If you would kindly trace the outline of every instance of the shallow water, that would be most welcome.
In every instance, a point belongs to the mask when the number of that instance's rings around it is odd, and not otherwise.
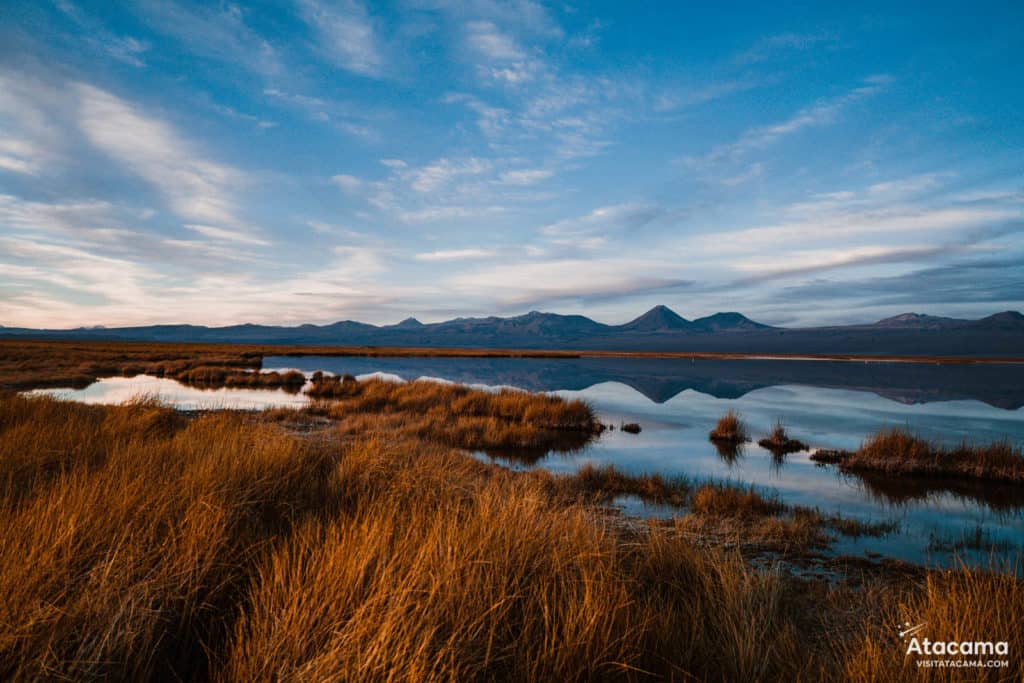
[[[605,423],[639,422],[643,432],[633,435],[615,429],[577,453],[477,455],[516,468],[540,467],[557,472],[572,472],[587,464],[612,465],[625,472],[732,481],[778,495],[785,502],[866,521],[897,520],[902,531],[884,538],[839,539],[834,549],[849,554],[873,552],[921,563],[948,564],[951,546],[982,534],[985,545],[999,544],[999,558],[1014,557],[1024,544],[1024,487],[946,479],[846,475],[812,462],[807,451],[778,458],[755,444],[748,444],[737,454],[721,454],[706,437],[716,420],[730,408],[741,413],[756,440],[781,419],[790,434],[816,448],[856,448],[867,435],[885,426],[902,426],[941,442],[1008,440],[1024,445],[1024,367],[1016,365],[917,366],[909,364],[770,361],[606,360],[306,357],[277,357],[264,359],[266,369],[320,370],[361,376],[376,372],[407,380],[424,377],[488,387],[507,386],[546,391],[591,402]],[[676,511],[623,499],[622,506],[629,513],[668,517]],[[980,563],[988,562],[987,550],[958,549],[963,558]]]
[[[515,468],[543,468],[556,472],[573,472],[585,465],[613,465],[624,472],[684,476],[692,480],[722,480],[754,486],[787,502],[866,521],[898,521],[901,532],[881,538],[839,538],[834,550],[847,554],[875,553],[921,563],[949,564],[953,547],[980,536],[987,549],[957,549],[962,559],[985,565],[994,544],[996,561],[1016,557],[1024,545],[1024,487],[965,480],[895,477],[875,474],[852,476],[812,462],[807,451],[778,458],[753,443],[735,453],[720,452],[706,437],[716,420],[730,408],[741,413],[756,440],[781,419],[790,435],[816,448],[856,448],[867,435],[887,426],[901,426],[940,442],[1009,440],[1024,445],[1024,365],[955,365],[754,360],[717,361],[608,359],[412,358],[325,357],[264,358],[265,370],[299,369],[308,375],[317,370],[402,381],[422,378],[463,383],[486,389],[509,386],[588,400],[606,424],[640,423],[643,431],[635,435],[614,429],[579,451],[568,453],[479,453],[476,457]],[[256,409],[307,404],[307,397],[277,389],[201,389],[154,377],[106,378],[83,389],[50,389],[34,391],[89,403],[116,403],[150,395],[182,409]],[[670,516],[679,512],[627,498],[618,502],[627,513],[648,516]]]
[[[89,404],[115,405],[138,399],[154,399],[182,410],[232,409],[245,410],[257,410],[276,407],[302,407],[310,401],[303,393],[289,393],[282,389],[247,389],[229,388],[207,389],[183,385],[175,380],[145,375],[132,377],[112,377],[102,379],[84,388],[78,389],[52,388],[34,390],[26,393],[33,395],[48,395],[67,400],[74,400]]]

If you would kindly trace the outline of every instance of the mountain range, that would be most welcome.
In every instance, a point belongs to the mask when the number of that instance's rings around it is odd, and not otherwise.
[[[689,321],[668,307],[659,305],[624,325],[607,325],[581,315],[564,315],[534,311],[515,317],[458,318],[442,322],[425,324],[411,317],[392,325],[379,326],[348,320],[325,325],[280,326],[248,324],[214,327],[190,325],[160,325],[112,328],[38,329],[0,327],[0,337],[188,342],[206,342],[317,345],[494,348],[761,353],[989,356],[1024,357],[1024,314],[1010,310],[976,320],[906,313],[870,324],[804,328],[784,328],[762,324],[736,312],[722,312]]]

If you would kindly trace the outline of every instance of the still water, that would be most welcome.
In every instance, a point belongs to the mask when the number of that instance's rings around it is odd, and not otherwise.
[[[290,393],[282,389],[243,389],[231,388],[205,389],[183,385],[175,380],[146,375],[129,377],[112,377],[102,379],[82,389],[47,388],[26,392],[31,395],[48,395],[89,404],[114,405],[141,399],[154,399],[182,410],[212,410],[219,409],[258,410],[276,407],[301,407],[309,403],[308,397],[301,393]]]
[[[706,437],[716,421],[729,408],[740,412],[756,441],[779,420],[791,435],[815,448],[856,448],[867,435],[881,428],[898,425],[940,442],[1009,440],[1024,445],[1024,365],[967,365],[757,360],[704,361],[651,359],[378,358],[306,356],[264,358],[265,370],[295,369],[409,380],[429,378],[491,388],[508,386],[588,400],[605,423],[639,422],[643,431],[635,436],[615,429],[576,453],[479,453],[478,457],[516,468],[543,468],[557,472],[572,472],[587,464],[612,466],[629,473],[651,473],[751,485],[786,502],[866,521],[898,521],[900,532],[881,538],[839,539],[834,550],[846,554],[876,553],[922,563],[948,564],[954,550],[970,561],[984,564],[995,545],[997,560],[1015,557],[1024,545],[1024,487],[950,479],[847,475],[812,462],[807,451],[779,458],[751,443],[736,453],[721,453]],[[154,395],[185,409],[228,407],[252,409],[303,405],[307,398],[280,390],[198,389],[151,377],[106,379],[81,390],[45,390],[65,397],[90,402],[117,403],[138,394]],[[658,516],[674,514],[671,510],[624,499],[621,506],[631,514]],[[980,537],[984,549],[964,548],[965,540]]]
[[[430,377],[488,388],[509,386],[588,400],[607,424],[640,423],[640,435],[611,430],[579,452],[544,454],[477,454],[515,468],[541,467],[555,472],[572,472],[585,465],[613,465],[624,472],[685,476],[694,480],[727,480],[778,495],[783,501],[865,521],[897,521],[901,532],[880,538],[839,539],[833,549],[844,554],[876,553],[922,563],[948,564],[953,548],[966,559],[985,564],[994,544],[1000,559],[1015,557],[1024,544],[1024,487],[945,479],[850,476],[812,462],[807,451],[780,458],[752,443],[737,453],[720,453],[706,436],[719,417],[731,408],[741,413],[756,441],[780,420],[791,435],[815,448],[856,448],[866,436],[883,427],[899,426],[944,443],[1006,439],[1024,445],[1024,365],[954,365],[758,360],[704,361],[653,359],[525,359],[306,357],[274,357],[263,360],[265,369],[319,370],[363,376],[378,373],[404,380]],[[655,516],[674,514],[671,510],[624,499],[622,505],[628,513]],[[977,539],[980,532],[984,549],[963,548],[966,539]]]

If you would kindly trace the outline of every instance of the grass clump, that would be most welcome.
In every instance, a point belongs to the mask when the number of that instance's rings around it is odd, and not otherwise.
[[[225,639],[225,618],[250,579],[260,547],[287,532],[294,522],[321,504],[329,456],[272,428],[227,412],[184,421],[172,411],[150,404],[100,408],[10,396],[0,398],[3,415],[0,468],[3,478],[0,557],[0,679],[150,679],[154,677],[201,678],[209,675],[208,647]],[[12,469],[7,450],[17,448],[29,433],[36,438]],[[67,446],[81,443],[78,453]]]
[[[781,422],[776,422],[771,432],[765,437],[758,441],[758,445],[770,451],[775,455],[784,455],[805,450],[808,448],[807,444],[798,440],[790,438],[784,426]]]
[[[1006,440],[984,445],[964,443],[951,447],[941,446],[896,427],[880,431],[869,438],[855,451],[843,454],[837,461],[841,468],[853,471],[863,470],[884,472],[888,474],[923,475],[961,477],[982,480],[1024,483],[1024,453]]]
[[[729,444],[741,444],[750,440],[747,428],[739,414],[732,410],[730,410],[719,419],[715,427],[709,434],[709,439],[714,442]]]
[[[322,429],[315,438],[294,436],[268,415],[222,412],[185,417],[151,402],[119,407],[81,405],[0,395],[0,679],[341,680],[898,680],[913,669],[892,641],[892,625],[914,617],[928,622],[936,637],[986,633],[1018,643],[1024,636],[1021,581],[970,569],[929,574],[927,584],[879,585],[855,591],[754,569],[737,553],[690,539],[679,524],[621,527],[571,491],[642,491],[671,500],[692,490],[686,484],[592,469],[561,485],[544,473],[518,473],[484,464],[434,438],[423,438],[418,422],[390,424],[386,432]],[[693,495],[702,519],[764,519],[764,533],[809,534],[810,517],[782,521],[777,503],[747,492],[700,486]],[[513,396],[492,399],[454,392],[446,400],[464,401],[468,413],[524,426],[527,412],[561,422],[578,408],[543,407]],[[428,415],[442,394],[396,393],[373,386],[360,395],[382,414]]]
[[[555,478],[558,488],[563,492],[578,496],[590,501],[605,503],[612,501],[615,497],[625,495],[634,495],[647,502],[673,505],[679,507],[687,505],[691,488],[689,481],[682,477],[669,479],[657,474],[628,475],[611,466],[597,467],[587,463],[574,474]]]
[[[268,372],[248,371],[230,367],[202,365],[166,375],[184,384],[202,387],[255,388],[264,389],[282,388],[291,393],[298,393],[306,383],[305,374],[295,370],[283,372],[273,371]]]
[[[319,408],[335,420],[343,433],[353,436],[371,434],[408,434],[422,440],[470,450],[480,450],[501,456],[518,451],[542,456],[550,450],[569,451],[581,448],[604,429],[588,403],[578,400],[570,401],[554,396],[507,389],[495,392],[480,391],[463,386],[422,380],[411,382],[392,382],[380,379],[356,380],[350,377],[314,376],[308,394],[325,400]]]
[[[694,512],[698,514],[708,514],[744,517],[777,515],[785,511],[787,507],[776,499],[766,498],[751,488],[744,490],[736,487],[718,484],[704,484],[694,492],[691,505]]]

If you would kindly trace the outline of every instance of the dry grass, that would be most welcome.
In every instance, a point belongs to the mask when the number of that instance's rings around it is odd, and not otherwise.
[[[579,354],[574,352],[505,350],[303,346],[97,341],[65,341],[30,339],[0,339],[0,389],[23,389],[60,386],[84,387],[102,377],[147,374],[177,378],[191,370],[202,367],[230,369],[221,376],[238,380],[244,370],[259,369],[263,356],[381,356],[499,357],[578,358]],[[214,371],[204,371],[212,378]]]
[[[520,474],[481,464],[459,451],[410,431],[342,435],[331,429],[309,439],[290,435],[267,415],[209,414],[189,419],[152,403],[98,408],[4,394],[0,399],[0,539],[0,678],[286,680],[845,680],[890,680],[905,667],[903,652],[889,645],[892,617],[927,619],[937,632],[995,634],[1020,643],[1021,584],[1018,580],[969,570],[932,575],[926,586],[876,587],[866,602],[844,587],[831,588],[751,568],[736,554],[693,543],[675,528],[651,525],[641,533],[625,533],[598,510],[564,491],[616,487],[671,497],[686,487],[650,478],[642,487],[612,473],[591,472],[563,485],[542,473]],[[774,512],[776,505],[721,489],[699,488],[705,515]],[[515,399],[496,397],[496,406],[476,411],[491,416],[514,409]]]
[[[866,440],[858,450],[844,455],[837,461],[841,468],[853,471],[865,470],[896,474],[962,477],[981,480],[1024,483],[1024,452],[1006,441],[983,445],[964,443],[954,447],[945,447],[935,444],[901,429],[894,428],[881,431]]]
[[[752,489],[743,490],[735,487],[717,484],[704,484],[694,492],[692,500],[692,509],[699,514],[731,515],[740,517],[777,515],[787,509],[782,503],[775,499],[766,498]]]
[[[312,510],[322,508],[331,458],[273,428],[234,414],[209,415],[187,423],[170,410],[148,403],[112,408],[100,408],[6,396],[1,399],[0,469],[4,483],[0,532],[0,678],[142,679],[171,674],[187,678],[206,675],[208,646],[225,638],[223,612],[233,609],[262,546],[271,542]]]
[[[888,588],[883,601],[858,638],[839,647],[838,658],[844,663],[843,678],[853,682],[916,680],[926,678],[930,681],[999,681],[1022,680],[1020,645],[1024,640],[1024,621],[1020,617],[1024,608],[1024,593],[1019,579],[965,567],[953,571],[928,573],[922,588],[912,585]],[[904,656],[907,643],[897,637],[897,625],[925,623],[926,627],[919,635],[933,641],[1008,641],[1009,656],[981,656],[982,660],[1007,659],[1010,667],[999,669],[929,669],[926,674],[917,668],[917,656]]]
[[[579,497],[590,502],[609,503],[617,496],[630,495],[636,496],[647,502],[683,507],[688,504],[692,484],[684,478],[667,479],[658,474],[628,475],[610,466],[599,468],[586,464],[571,476],[552,477],[552,482],[559,492],[566,495]]]
[[[353,436],[372,434],[386,436],[401,433],[426,441],[471,450],[480,450],[497,455],[516,453],[541,457],[550,450],[569,451],[581,448],[603,429],[590,406],[581,400],[566,401],[558,397],[513,390],[487,392],[470,389],[464,386],[427,381],[400,383],[374,379],[358,382],[354,378],[314,376],[309,393],[314,398],[328,399],[316,408],[336,421],[342,433]]]
[[[790,438],[781,422],[776,422],[770,434],[758,441],[758,445],[770,451],[775,455],[784,455],[809,449],[806,443]]]
[[[284,372],[273,371],[267,372],[246,371],[230,367],[202,365],[169,376],[184,384],[202,387],[259,388],[283,388],[292,393],[298,393],[306,383],[305,374],[295,370]]]
[[[198,367],[221,367],[237,373],[260,368],[262,355],[259,351],[243,347],[176,344],[148,344],[144,343],[24,341],[0,340],[0,389],[24,389],[51,386],[85,386],[102,377],[147,374],[170,377],[183,376]]]
[[[732,410],[730,410],[719,419],[715,427],[709,434],[709,439],[715,442],[731,444],[741,444],[750,440],[747,428],[740,415]]]

